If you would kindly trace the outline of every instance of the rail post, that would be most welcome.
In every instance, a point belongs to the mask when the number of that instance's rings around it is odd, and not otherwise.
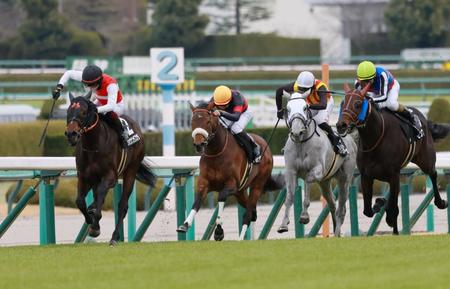
[[[357,201],[357,188],[354,184],[349,187],[349,206],[350,214],[351,232],[351,236],[359,236],[358,212]]]
[[[305,233],[304,224],[300,223],[300,218],[302,211],[302,194],[304,190],[304,183],[303,179],[298,179],[298,181],[296,189],[294,195],[294,213],[295,237],[298,238],[304,238]]]
[[[409,192],[410,186],[407,184],[402,184],[401,187],[401,200],[402,220],[402,234],[407,235],[409,235],[411,232],[410,224],[409,220],[410,216],[409,203]]]
[[[54,202],[54,186],[51,179],[52,173],[48,173],[43,171],[41,173],[43,180],[39,185],[39,200],[40,222],[40,244],[42,245],[55,244],[56,239],[55,236],[55,225]]]
[[[122,187],[123,187],[121,182],[119,182],[114,186],[113,193],[113,204],[115,220],[115,225],[116,227],[119,221],[118,216],[119,218],[119,205],[122,194]],[[119,235],[120,233],[119,240],[121,242],[125,241],[124,240],[124,229],[122,225],[119,229]]]

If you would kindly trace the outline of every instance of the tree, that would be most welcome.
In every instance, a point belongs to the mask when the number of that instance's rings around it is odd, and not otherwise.
[[[199,15],[198,7],[202,0],[159,0],[156,4],[154,13],[152,17],[152,44],[158,46],[181,46],[188,50],[199,44],[204,38],[204,31],[208,22],[208,17],[203,15]]]
[[[36,58],[40,59],[45,58],[63,58],[68,55],[87,54],[100,54],[104,52],[99,36],[97,34],[81,31],[71,26],[66,19],[57,13],[57,0],[22,0],[22,4],[27,14],[27,17],[22,25],[20,26],[18,36],[11,40],[10,57],[17,58]]]
[[[447,35],[450,24],[448,16],[450,13],[450,1],[446,0],[397,0],[390,2],[385,14],[386,23],[388,27],[388,32],[391,39],[401,43],[403,47],[435,47],[445,45],[445,39]]]
[[[216,12],[211,12],[210,20],[215,26],[215,33],[229,33],[234,28],[237,35],[242,34],[240,33],[248,27],[248,23],[250,22],[267,19],[271,17],[271,12],[268,7],[268,2],[273,2],[270,0],[208,0],[205,5],[216,8]]]

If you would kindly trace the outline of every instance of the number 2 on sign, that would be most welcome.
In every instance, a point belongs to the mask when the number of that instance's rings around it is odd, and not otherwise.
[[[172,81],[180,79],[179,78],[179,76],[175,74],[170,74],[170,72],[174,69],[177,64],[178,60],[176,54],[170,51],[163,51],[157,56],[157,60],[161,62],[165,60],[167,58],[169,58],[169,62],[162,68],[158,74],[159,79],[164,80],[168,80]]]

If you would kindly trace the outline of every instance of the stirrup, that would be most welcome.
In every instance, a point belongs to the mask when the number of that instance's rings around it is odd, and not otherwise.
[[[260,146],[257,143],[256,146],[253,151],[254,158],[253,161],[254,164],[260,163],[261,159],[262,159],[261,150]]]

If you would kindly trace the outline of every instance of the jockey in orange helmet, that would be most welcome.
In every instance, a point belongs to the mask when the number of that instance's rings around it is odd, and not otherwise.
[[[128,133],[123,127],[119,117],[124,112],[125,106],[121,92],[117,83],[116,79],[102,72],[102,71],[97,65],[88,65],[82,71],[74,70],[69,70],[65,72],[52,92],[53,99],[58,99],[62,90],[70,78],[71,79],[81,82],[93,92],[94,102],[98,107],[98,113],[104,116],[101,118],[104,119],[118,134],[121,146],[125,148],[127,147]]]
[[[254,142],[254,141],[244,130],[246,126],[251,119],[252,115],[248,107],[248,102],[240,92],[236,90],[232,90],[226,86],[221,85],[215,88],[211,101],[217,109],[214,114],[221,117],[221,123],[231,131],[238,143],[244,150],[250,162],[259,163],[261,159],[261,153],[259,145]]]

